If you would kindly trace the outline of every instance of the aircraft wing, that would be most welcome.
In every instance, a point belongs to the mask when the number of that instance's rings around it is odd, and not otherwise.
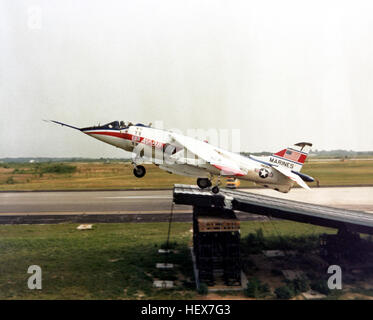
[[[246,172],[242,171],[236,161],[230,158],[228,154],[216,147],[205,142],[200,141],[190,137],[174,133],[171,133],[171,136],[176,143],[191,153],[195,155],[207,163],[220,170],[222,176],[241,176],[246,175]]]
[[[302,179],[299,175],[295,174],[289,170],[285,168],[278,166],[276,167],[272,166],[273,169],[276,170],[291,180],[295,182],[304,189],[311,190],[309,187]]]

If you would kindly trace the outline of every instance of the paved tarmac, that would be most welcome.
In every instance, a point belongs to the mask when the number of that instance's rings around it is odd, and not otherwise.
[[[47,223],[72,222],[157,222],[169,220],[172,204],[172,190],[139,190],[137,191],[87,191],[65,192],[0,192],[0,224]],[[286,199],[341,208],[360,210],[373,213],[373,187],[335,187],[331,188],[318,188],[311,191],[300,189],[293,189],[287,195],[268,189],[255,189],[239,190]],[[183,205],[175,205],[173,209],[174,221],[191,221],[192,215],[192,207]],[[237,213],[240,220],[250,220],[263,219],[263,217],[245,213]]]
[[[0,215],[9,214],[69,214],[73,213],[78,214],[86,213],[95,214],[122,214],[141,213],[148,214],[169,213],[172,203],[172,190],[140,190],[138,191],[90,191],[68,192],[0,192]],[[368,211],[373,211],[373,187],[335,187],[331,188],[316,188],[311,191],[297,188],[292,190],[286,194],[281,193],[268,189],[239,189],[243,191],[251,192],[285,199],[349,209]],[[181,212],[191,212],[190,206],[176,205],[174,209],[174,213]]]
[[[0,193],[0,214],[41,214],[88,213],[92,214],[97,213],[117,214],[132,213],[162,213],[169,212],[172,204],[172,190],[146,191],[99,191],[65,192],[28,192]],[[175,206],[175,212],[191,212],[190,206]]]

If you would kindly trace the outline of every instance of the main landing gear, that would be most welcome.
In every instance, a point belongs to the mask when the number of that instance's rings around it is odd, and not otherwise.
[[[212,186],[211,180],[207,178],[198,178],[197,181],[197,185],[202,189],[208,188]],[[216,186],[212,187],[211,191],[215,194],[219,193],[219,188],[217,184]]]
[[[144,166],[140,165],[136,166],[135,166],[133,170],[133,175],[134,173],[135,177],[140,178],[144,177],[146,173],[146,170]]]
[[[204,189],[210,187],[212,185],[210,179],[206,178],[198,178],[197,181],[197,185],[202,189]]]
[[[218,192],[220,191],[218,186],[214,186],[211,190],[214,194],[220,193]]]

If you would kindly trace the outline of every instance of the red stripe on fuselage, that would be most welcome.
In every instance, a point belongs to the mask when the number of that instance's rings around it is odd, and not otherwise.
[[[244,176],[245,174],[241,171],[235,170],[237,169],[232,169],[228,167],[223,166],[214,164],[211,164],[215,167],[221,171],[226,171],[224,172],[230,173],[235,176]]]
[[[90,135],[93,134],[101,135],[112,136],[125,139],[126,140],[132,140],[132,134],[117,132],[98,131],[97,131],[95,132],[85,132]]]
[[[150,139],[139,136],[137,136],[127,133],[116,132],[102,131],[98,131],[94,132],[85,132],[90,135],[94,134],[101,135],[111,136],[124,139],[133,142],[138,143],[142,143],[148,145],[156,146],[158,145],[161,149],[164,145],[165,144],[151,139]]]

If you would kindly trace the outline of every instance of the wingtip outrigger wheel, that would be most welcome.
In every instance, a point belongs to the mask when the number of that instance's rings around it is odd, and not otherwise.
[[[134,170],[133,168],[133,172],[135,176],[135,177],[140,178],[141,178],[146,175],[146,170],[144,166],[140,165],[139,166],[135,166]]]

